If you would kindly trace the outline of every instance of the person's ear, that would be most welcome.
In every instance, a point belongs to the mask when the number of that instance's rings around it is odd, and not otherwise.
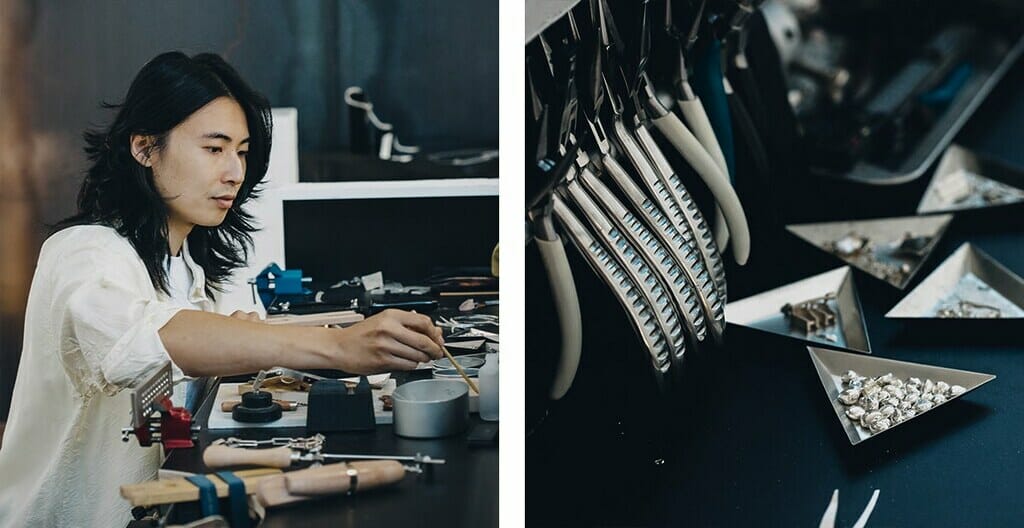
[[[153,136],[136,134],[131,136],[130,141],[131,154],[140,164],[146,167],[152,167],[151,154],[151,150],[154,143]]]

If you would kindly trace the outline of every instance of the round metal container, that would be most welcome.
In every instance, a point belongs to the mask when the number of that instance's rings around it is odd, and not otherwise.
[[[458,364],[465,370],[472,369],[477,369],[481,367],[486,363],[484,358],[469,356],[458,356],[454,358]],[[435,370],[446,370],[454,368],[451,361],[447,358],[441,358],[432,361],[432,365]]]
[[[392,395],[394,424],[395,433],[400,436],[414,438],[438,438],[463,432],[468,424],[469,403],[469,387],[463,382],[444,379],[430,379],[403,384],[395,389]]]
[[[465,382],[458,370],[453,368],[446,369],[437,369],[433,371],[432,376],[435,379],[446,379],[457,380]],[[474,379],[478,378],[479,368],[464,368],[464,371],[469,378]]]

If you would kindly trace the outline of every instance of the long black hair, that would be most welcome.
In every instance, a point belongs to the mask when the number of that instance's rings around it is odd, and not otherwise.
[[[103,108],[118,108],[115,120],[105,129],[90,129],[84,133],[86,153],[91,164],[78,196],[79,213],[56,224],[56,231],[73,225],[98,224],[112,227],[129,240],[144,263],[155,288],[169,294],[165,265],[169,257],[168,228],[168,209],[154,182],[152,169],[137,162],[130,151],[131,135],[153,135],[152,149],[163,149],[171,130],[205,105],[225,95],[238,103],[246,116],[250,134],[245,175],[235,201],[222,224],[214,227],[195,226],[187,237],[190,255],[206,274],[206,292],[222,291],[233,270],[245,264],[252,244],[253,218],[241,209],[242,205],[258,195],[257,185],[263,180],[268,167],[271,146],[272,122],[270,107],[266,98],[249,87],[233,68],[216,54],[204,53],[190,57],[180,52],[167,52],[152,59],[136,75],[122,104],[102,103]]]

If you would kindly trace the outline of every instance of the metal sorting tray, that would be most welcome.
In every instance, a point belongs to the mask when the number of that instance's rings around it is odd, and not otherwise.
[[[943,155],[928,187],[922,197],[917,209],[918,214],[977,209],[1001,206],[1024,202],[1024,170],[982,157],[967,149],[952,143]]]
[[[974,63],[975,70],[966,82],[960,92],[930,130],[918,140],[917,145],[894,170],[864,161],[856,163],[850,171],[840,174],[821,169],[812,169],[815,173],[873,185],[893,185],[906,183],[922,176],[948,145],[1024,50],[1024,37],[1020,37],[1006,52],[994,49]]]
[[[795,235],[857,268],[900,289],[905,288],[929,256],[945,232],[953,217],[950,213],[941,215],[904,217],[790,225],[785,228]],[[838,255],[829,249],[829,244],[839,240],[851,233],[866,237],[873,246],[872,259],[882,264],[895,266],[908,265],[910,271],[897,277],[891,277],[879,270],[868,267],[869,261],[861,253],[849,256]],[[914,236],[931,236],[931,242],[921,250],[922,256],[895,253],[895,247],[906,232]]]
[[[876,437],[898,426],[912,421],[917,418],[967,394],[971,391],[996,378],[994,375],[893,360],[860,354],[808,347],[809,354],[832,406],[851,444],[855,445],[865,440]],[[873,434],[857,426],[846,414],[847,407],[837,399],[842,389],[842,375],[849,370],[856,371],[860,376],[875,377],[890,373],[899,378],[917,377],[923,380],[943,381],[951,385],[959,385],[967,389],[964,393],[917,415],[903,422],[897,423],[886,430]]]
[[[817,275],[750,297],[729,303],[726,308],[726,318],[727,322],[795,338],[816,345],[851,349],[870,354],[870,344],[860,304],[853,281],[851,270],[847,265],[828,272]],[[829,305],[836,314],[837,322],[831,334],[836,337],[836,341],[829,340],[822,334],[808,334],[794,327],[789,319],[781,310],[783,305],[800,303],[830,293],[835,293],[836,297]]]
[[[1000,318],[1020,320],[1024,315],[1024,280],[969,243],[963,244],[901,301],[886,314],[886,318],[917,319],[938,319],[940,310],[957,300],[961,300],[1001,308]]]

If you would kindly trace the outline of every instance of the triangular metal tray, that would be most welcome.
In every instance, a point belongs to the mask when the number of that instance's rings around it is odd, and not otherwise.
[[[940,319],[940,310],[957,306],[961,300],[981,305],[999,307],[1001,319],[1024,319],[1024,280],[969,243],[964,243],[901,301],[886,314],[886,318],[925,319]],[[977,313],[992,313],[982,309]]]
[[[761,293],[744,299],[731,302],[726,306],[726,318],[727,322],[798,339],[805,342],[821,346],[838,347],[870,353],[870,344],[860,304],[853,281],[852,271],[847,265],[839,268]],[[835,330],[829,334],[837,339],[833,341],[822,336],[809,335],[791,326],[789,318],[781,311],[785,304],[795,304],[819,297],[829,293],[836,293],[836,298],[829,302],[838,319]]]
[[[899,361],[860,354],[808,347],[809,354],[832,406],[851,444],[855,445],[865,440],[876,437],[898,426],[911,422],[915,419],[961,397],[982,385],[994,379],[995,375],[945,368],[922,364]],[[951,385],[959,385],[967,389],[964,393],[917,415],[903,422],[895,424],[885,431],[873,434],[857,426],[846,414],[847,407],[837,400],[842,388],[841,376],[849,370],[856,371],[860,376],[875,377],[890,373],[901,379],[912,377],[937,381],[943,381]]]
[[[956,145],[951,145],[944,154],[917,208],[918,214],[988,208],[1024,202],[1024,171],[998,162],[986,159],[963,147]]]
[[[948,214],[940,215],[903,217],[791,225],[787,226],[787,230],[817,247],[834,255],[849,264],[900,289],[904,289],[931,253],[946,230],[953,216]],[[896,268],[906,265],[909,269],[905,272],[888,275],[882,270],[871,267],[862,255],[844,256],[832,252],[829,247],[830,243],[840,240],[852,233],[868,238],[874,249],[871,254],[877,262]],[[928,236],[932,238],[927,246],[920,250],[921,255],[900,254],[896,252],[896,247],[906,232],[914,236]]]

